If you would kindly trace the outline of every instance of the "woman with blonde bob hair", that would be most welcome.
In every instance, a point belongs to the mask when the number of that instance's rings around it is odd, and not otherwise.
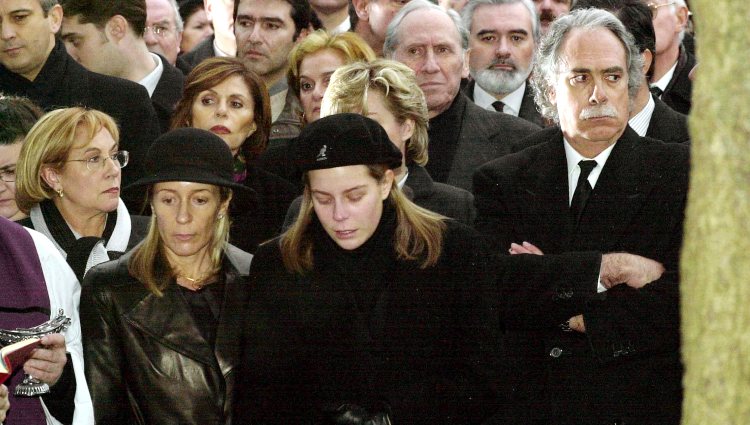
[[[30,216],[18,223],[40,232],[52,240],[80,280],[91,266],[117,257],[141,240],[148,222],[142,217],[131,217],[120,196],[121,169],[128,164],[129,153],[119,149],[119,130],[113,119],[102,112],[80,107],[70,107],[46,113],[30,130],[21,149],[16,170],[16,194],[18,207]]]
[[[349,63],[374,60],[376,56],[371,47],[359,36],[351,31],[332,35],[322,30],[317,30],[308,35],[291,50],[289,57],[289,69],[287,73],[288,88],[299,98],[302,111],[299,118],[303,126],[320,118],[321,102],[331,76],[336,69]],[[296,184],[300,183],[298,172],[293,164],[294,139],[283,139],[279,138],[272,141],[267,152],[260,158],[264,167]]]
[[[322,103],[321,116],[347,112],[358,113],[370,117],[384,127],[391,140],[402,152],[403,158],[401,166],[394,170],[396,181],[409,195],[414,204],[472,226],[475,215],[472,194],[466,190],[433,181],[424,166],[428,163],[428,114],[424,94],[418,85],[413,70],[396,61],[379,59],[368,63],[358,62],[340,67],[332,75]]]
[[[147,187],[153,214],[148,234],[144,242],[120,258],[92,269],[85,280],[81,306],[86,375],[95,409],[96,423],[145,423],[216,424],[231,423],[231,396],[235,387],[239,330],[248,298],[246,278],[252,256],[228,244],[229,223],[228,208],[234,190],[248,190],[245,186],[232,182],[232,154],[224,141],[206,130],[183,128],[164,133],[149,149],[144,166],[146,173],[134,186]]]
[[[243,379],[236,394],[235,417],[238,423],[288,424],[293,423],[322,423],[319,418],[333,406],[345,405],[399,423],[445,423],[451,418],[464,418],[473,424],[478,411],[493,405],[489,382],[479,371],[488,366],[480,353],[483,347],[493,347],[492,287],[494,283],[479,235],[469,227],[415,205],[402,194],[394,178],[394,170],[400,167],[404,157],[377,122],[359,114],[344,113],[324,117],[304,127],[297,142],[296,161],[303,173],[305,189],[298,219],[283,235],[260,246],[249,271],[252,294],[244,338]]]

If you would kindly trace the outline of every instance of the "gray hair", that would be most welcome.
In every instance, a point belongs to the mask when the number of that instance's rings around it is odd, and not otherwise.
[[[183,32],[184,27],[184,23],[181,16],[179,12],[179,7],[176,0],[167,0],[173,10],[174,20],[176,31],[179,33]]]
[[[643,79],[642,70],[643,60],[632,36],[618,19],[612,13],[598,9],[580,9],[560,17],[553,22],[546,36],[542,39],[536,55],[537,60],[532,79],[535,100],[543,116],[557,122],[559,118],[556,106],[551,103],[549,96],[554,87],[557,76],[560,70],[562,46],[568,33],[575,29],[583,29],[590,30],[601,28],[611,31],[620,41],[625,49],[628,78],[628,93],[631,101],[635,96]]]
[[[58,4],[59,4],[58,0],[39,0],[39,3],[42,9],[45,16],[45,18],[47,14],[52,7]]]
[[[483,5],[509,5],[519,3],[523,4],[530,13],[532,26],[532,34],[535,44],[539,42],[541,34],[540,29],[540,21],[535,7],[531,0],[470,0],[463,9],[461,13],[462,21],[465,28],[471,32],[472,25],[475,9]]]
[[[396,49],[399,43],[398,36],[398,29],[405,16],[416,10],[424,9],[435,10],[447,15],[453,22],[457,30],[460,37],[460,43],[464,53],[469,49],[469,32],[463,24],[460,17],[456,11],[452,10],[447,10],[427,0],[411,0],[395,16],[387,27],[383,49],[385,57],[393,59]]]

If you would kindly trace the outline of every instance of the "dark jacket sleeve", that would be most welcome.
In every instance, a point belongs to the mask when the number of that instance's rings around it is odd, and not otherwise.
[[[96,424],[130,424],[137,423],[131,412],[126,381],[127,377],[122,356],[122,341],[118,336],[116,330],[118,319],[114,304],[105,286],[115,275],[109,271],[111,262],[90,270],[85,279],[82,288],[80,308],[86,377],[94,408]]]

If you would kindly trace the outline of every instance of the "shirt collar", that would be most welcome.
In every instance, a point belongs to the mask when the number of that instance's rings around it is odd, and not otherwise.
[[[505,105],[503,109],[503,112],[509,115],[518,116],[523,99],[526,87],[525,82],[515,90],[504,97],[500,99]],[[473,95],[474,101],[478,106],[491,111],[496,111],[492,103],[498,100],[491,94],[482,88],[475,81]]]
[[[673,65],[667,72],[664,76],[650,86],[656,86],[663,91],[665,91],[668,85],[671,80],[676,68],[678,61],[676,61]]]
[[[334,35],[342,33],[349,31],[351,27],[350,19],[347,15],[347,18],[329,32],[330,35]]]
[[[569,192],[569,203],[572,199],[580,173],[580,168],[578,164],[581,160],[595,160],[598,165],[590,172],[588,180],[593,190],[599,177],[616,143],[614,143],[599,154],[593,158],[588,158],[584,157],[573,148],[568,141],[564,138],[564,145],[567,163]]]
[[[649,95],[647,104],[634,116],[628,122],[631,128],[641,137],[645,137],[649,127],[650,122],[653,112],[655,108],[655,102],[652,97],[653,96]]]
[[[155,68],[141,80],[137,82],[146,88],[150,97],[152,97],[158,83],[162,75],[164,68],[160,57],[154,53],[150,53],[151,56],[155,63]]]

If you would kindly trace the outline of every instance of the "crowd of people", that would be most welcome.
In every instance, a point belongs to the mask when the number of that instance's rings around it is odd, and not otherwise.
[[[71,321],[65,331],[42,336],[42,344],[0,386],[0,422],[7,424],[350,424],[355,425],[496,424],[680,424],[682,398],[678,270],[689,173],[691,82],[696,65],[690,11],[683,0],[0,0],[0,275],[5,296],[0,301],[0,329],[33,328],[63,312]],[[25,396],[15,391],[26,373],[50,387],[43,395]]]

